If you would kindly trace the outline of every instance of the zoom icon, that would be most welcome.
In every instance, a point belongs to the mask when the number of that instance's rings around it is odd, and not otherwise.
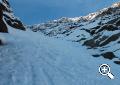
[[[110,79],[114,79],[114,75],[109,71],[111,70],[109,65],[107,64],[103,64],[99,66],[99,73],[104,76],[108,76]]]

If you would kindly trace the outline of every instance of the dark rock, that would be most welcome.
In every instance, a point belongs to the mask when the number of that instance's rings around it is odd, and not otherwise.
[[[102,26],[97,26],[90,29],[96,29],[96,30],[100,28]]]
[[[119,64],[120,66],[120,60],[118,61],[114,61],[115,64]]]
[[[120,41],[117,42],[120,43]]]
[[[100,55],[98,54],[96,54],[91,56],[95,57],[100,57]]]
[[[118,29],[115,25],[109,24],[107,24],[103,26],[95,33],[98,33],[104,30],[111,31],[119,30]]]
[[[79,35],[75,37],[80,37],[80,35]]]
[[[6,20],[7,24],[16,29],[25,30],[26,30],[24,26],[21,21],[20,21],[16,19],[6,18],[5,16],[5,22]],[[13,22],[14,22],[14,23],[13,24]]]
[[[0,45],[3,45],[1,38],[0,40]]]
[[[94,36],[93,39],[87,40],[85,41],[83,45],[85,45],[91,47],[91,48],[100,47],[100,43],[108,38],[108,36],[104,36],[100,37],[102,36],[98,34],[99,35]]]
[[[7,24],[12,27],[16,29],[25,30],[25,27],[20,20],[15,17],[13,16],[15,15],[11,16],[13,13],[13,11],[11,10],[9,2],[6,0],[2,0],[0,3],[0,32],[7,33],[8,33],[8,29],[6,24]],[[5,12],[6,12],[6,13],[5,14]],[[4,20],[3,21],[3,19],[4,19]]]
[[[100,26],[95,26],[97,27],[91,28],[90,33],[92,35],[94,35],[96,30],[100,28]]]
[[[92,48],[97,47],[99,45],[93,40],[95,39],[91,39],[86,41],[85,41],[83,45],[85,45]]]
[[[117,21],[116,21],[115,25],[118,26],[120,26],[120,19]]]
[[[106,51],[102,49],[101,51],[100,49],[101,52]]]
[[[115,18],[115,19],[109,21],[105,24],[113,24],[120,18]]]
[[[101,54],[104,58],[112,60],[113,58],[117,58],[116,57],[113,52],[106,52]]]
[[[8,33],[8,29],[6,25],[3,20],[3,6],[0,2],[0,32],[7,33]]]
[[[80,30],[84,30],[89,33],[90,33],[90,30],[88,29],[82,29]]]
[[[120,33],[114,34],[113,35],[109,37],[110,36],[106,36],[102,35],[104,36],[100,35],[100,33],[99,33],[95,35],[94,35],[92,39],[86,40],[83,45],[84,45],[88,46],[92,48],[105,46],[106,45],[110,43],[119,39],[120,37]],[[101,30],[97,31],[99,32],[105,29],[107,28],[105,27],[109,27],[106,29],[113,30],[114,28],[113,29],[111,28],[115,26],[111,25],[106,25],[104,26],[103,26]],[[95,30],[94,28],[94,33],[92,34],[95,34]],[[91,30],[91,32],[92,32],[92,31]]]
[[[3,20],[0,20],[0,32],[4,33],[8,33],[8,29],[6,25]]]
[[[86,38],[82,38],[80,39],[75,41],[75,42],[79,42],[85,40],[86,40]]]
[[[102,46],[106,45],[113,41],[117,41],[115,40],[119,39],[120,35],[120,33],[116,34],[115,34],[110,37],[102,43],[99,45]]]
[[[0,44],[1,46],[2,42],[0,39]]]
[[[93,28],[90,32],[91,35],[94,35],[96,30],[94,29]]]

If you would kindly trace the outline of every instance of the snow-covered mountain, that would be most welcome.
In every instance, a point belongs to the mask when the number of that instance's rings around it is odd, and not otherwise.
[[[0,33],[0,44],[2,41],[3,45],[0,48],[0,85],[119,85],[120,83],[120,74],[119,63],[119,42],[120,44],[119,35],[119,6],[113,5],[115,6],[110,7],[110,12],[107,12],[109,8],[105,9],[102,11],[97,12],[84,17],[74,18],[64,18],[46,23],[45,23],[38,25],[32,26],[28,26],[28,28],[30,28],[34,31],[40,31],[38,32],[33,32],[29,29],[26,29],[26,31],[21,31],[24,30],[21,26],[22,30],[14,29],[14,23],[14,18],[10,17],[11,18],[6,18],[4,14],[2,23],[4,22],[9,31],[9,33]],[[104,63],[110,65],[111,69],[111,73],[113,74],[115,79],[111,80],[107,76],[103,76],[99,73],[98,69],[101,64],[103,64]],[[102,57],[98,59],[99,58],[93,58],[96,57],[101,56],[101,55],[105,57],[110,59],[114,58],[114,62],[118,64],[115,64],[108,60],[106,60]],[[12,21],[10,21],[13,25],[9,25],[9,23],[5,20],[9,19]],[[10,16],[10,12],[8,12],[8,16]],[[90,56],[92,55],[95,57]],[[99,14],[96,13],[101,13]],[[72,42],[69,41],[74,41]]]
[[[25,30],[25,27],[21,21],[16,17],[15,17],[13,12],[8,1],[9,0],[0,0],[0,32],[4,33],[8,33],[9,31],[8,26],[10,26],[16,29]],[[0,46],[2,43],[1,37],[0,36]]]
[[[72,18],[68,18],[64,17],[58,20],[50,21],[46,23],[36,24],[38,25],[28,26],[28,28],[29,28],[35,32],[41,32],[46,35],[52,37],[60,38],[65,39],[71,41],[78,42],[83,45],[87,47],[87,48],[91,53],[94,57],[98,57],[102,56],[107,59],[113,60],[115,63],[120,64],[120,2],[116,2],[118,3],[114,3],[111,7],[105,8],[97,12],[89,14],[90,15],[80,17]]]
[[[2,46],[0,46],[0,85],[102,85],[119,85],[120,75],[119,71],[120,73],[119,65],[115,64],[112,62],[108,60],[101,58],[98,59],[91,56],[90,52],[83,46],[75,42],[71,42],[57,38],[56,38],[45,36],[39,32],[37,33],[27,30],[25,31],[17,30],[10,27],[8,28],[10,29],[8,34],[4,33],[0,33],[0,35],[3,39],[2,40],[6,43]],[[101,64],[105,63],[111,66],[111,71],[113,75],[114,73],[115,79],[111,80],[107,76],[103,76],[99,73],[98,69]]]
[[[15,17],[13,12],[8,1],[9,0],[0,0],[0,32],[8,32],[8,30],[7,25],[8,25],[14,28],[18,29],[25,30],[25,28],[22,22],[16,17]]]

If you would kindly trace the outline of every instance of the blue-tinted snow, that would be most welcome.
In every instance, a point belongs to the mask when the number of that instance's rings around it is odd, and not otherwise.
[[[4,39],[5,44],[4,46],[0,46],[0,85],[118,85],[120,84],[119,79],[120,81],[120,71],[119,66],[108,60],[106,60],[102,58],[97,59],[92,57],[88,51],[84,47],[77,43],[70,42],[65,40],[52,38],[47,37],[39,33],[34,33],[30,31],[22,32],[24,31],[14,30],[10,30],[11,28],[9,29],[10,33],[11,34],[0,34]],[[108,63],[111,67],[111,72],[115,75],[115,79],[114,80],[110,80],[107,76],[103,76],[99,74],[98,69],[99,65],[104,63]]]

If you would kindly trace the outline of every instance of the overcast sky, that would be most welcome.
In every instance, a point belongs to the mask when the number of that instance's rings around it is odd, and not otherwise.
[[[94,12],[105,7],[109,6],[113,3],[118,1],[120,0],[9,0],[13,9],[14,12],[16,16],[20,17],[21,20],[26,24],[35,24],[48,21],[51,20],[57,19],[63,17],[76,17],[86,15],[89,13]]]

